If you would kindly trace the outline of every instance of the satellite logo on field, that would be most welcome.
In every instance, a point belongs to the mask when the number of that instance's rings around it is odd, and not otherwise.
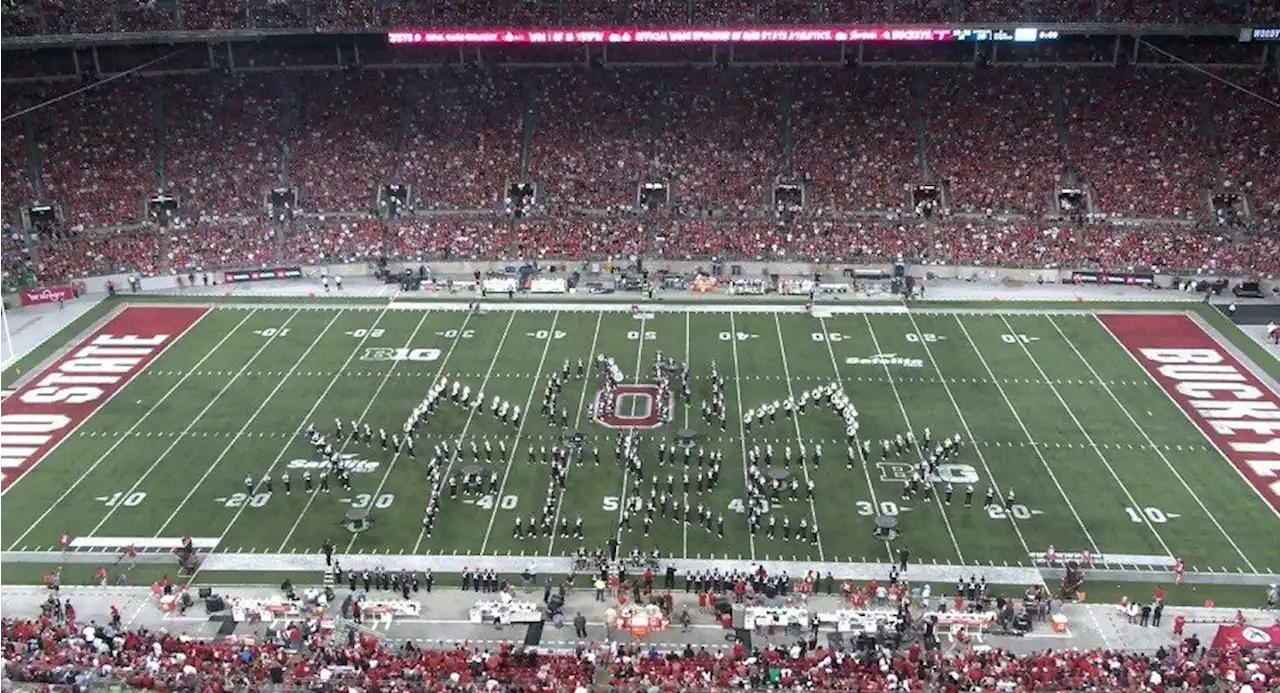
[[[360,459],[357,453],[345,453],[340,456],[340,465],[352,473],[371,473],[376,471],[380,464],[376,461]],[[317,470],[324,469],[328,466],[327,462],[319,460],[296,459],[289,462],[288,468],[302,470]]]
[[[923,360],[918,358],[900,357],[895,353],[880,353],[867,357],[850,357],[845,361],[850,365],[896,366],[910,368],[923,368]]]

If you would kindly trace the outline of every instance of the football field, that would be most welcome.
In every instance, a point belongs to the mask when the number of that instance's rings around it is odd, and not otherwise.
[[[1184,314],[953,310],[869,306],[809,314],[794,306],[664,306],[633,312],[626,306],[547,303],[473,314],[454,305],[226,305],[199,307],[137,305],[123,309],[10,395],[4,405],[3,549],[7,552],[66,551],[116,556],[129,545],[147,553],[169,551],[186,535],[211,554],[315,554],[329,537],[341,554],[555,556],[618,539],[623,554],[635,549],[691,558],[883,563],[905,545],[916,562],[1029,567],[1047,549],[1089,553],[1098,565],[1164,571],[1179,557],[1193,570],[1264,573],[1280,569],[1275,471],[1280,468],[1266,424],[1279,398],[1267,379],[1215,341],[1217,333]],[[353,471],[351,490],[305,491],[303,473],[319,478],[322,464],[301,434],[309,422],[332,440],[335,418],[398,432],[414,406],[442,376],[528,412],[517,424],[505,424],[488,413],[446,402],[418,431],[415,457],[361,441],[333,441]],[[640,435],[644,474],[639,483],[613,459],[617,430],[591,419],[589,408],[604,384],[596,368],[578,378],[576,362],[613,357],[633,387],[618,397],[618,416]],[[773,471],[799,479],[800,493],[769,500],[779,530],[751,533],[742,510],[748,448],[774,448]],[[804,414],[744,426],[743,412],[829,384],[841,386],[859,412],[858,437],[869,441],[871,454],[849,457],[844,424],[830,407],[810,405]],[[545,384],[567,359],[575,365],[559,399],[583,441],[560,492],[540,451],[563,443],[565,428],[538,413]],[[675,475],[675,496],[724,516],[724,533],[657,515],[649,537],[638,520],[620,529],[621,512],[665,491],[667,474]],[[903,499],[903,483],[920,460],[919,451],[883,452],[880,441],[929,429],[934,441],[959,434],[960,450],[934,469],[927,492]],[[431,450],[448,443],[445,478],[471,471],[498,478],[497,491],[444,497],[432,533],[423,532]],[[683,429],[695,432],[693,474],[699,448],[724,452],[719,483],[703,493],[682,490],[683,462],[660,464],[656,450]],[[659,353],[691,365],[692,397],[673,405],[670,419],[653,428],[653,362]],[[513,523],[538,515],[549,497],[555,517],[583,521],[585,537],[513,537]],[[727,426],[703,420],[700,403],[711,396],[710,363],[726,378]],[[818,526],[818,541],[782,538],[783,520]],[[872,532],[876,517],[894,517],[903,536],[889,545]],[[373,527],[353,534],[342,525],[351,507],[368,510]],[[989,488],[999,502],[983,506]]]

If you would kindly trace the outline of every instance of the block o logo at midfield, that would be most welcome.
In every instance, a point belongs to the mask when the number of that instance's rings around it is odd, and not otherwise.
[[[611,396],[613,401],[605,403],[605,391],[599,392],[596,397],[597,411],[596,422],[611,428],[655,428],[663,424],[659,404],[660,390],[658,386],[650,384],[625,384],[616,386]],[[611,405],[611,411],[605,411],[605,404]]]

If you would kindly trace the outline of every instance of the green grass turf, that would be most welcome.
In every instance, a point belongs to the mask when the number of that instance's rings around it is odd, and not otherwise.
[[[698,501],[726,516],[726,537],[659,519],[650,538],[623,531],[622,550],[655,548],[679,556],[882,561],[887,551],[870,534],[870,514],[896,510],[916,562],[1026,565],[1028,550],[1097,548],[1109,553],[1176,554],[1193,566],[1263,570],[1280,566],[1280,551],[1264,528],[1275,516],[1090,315],[847,315],[820,321],[806,315],[759,313],[661,313],[643,321],[625,313],[497,311],[474,318],[458,312],[384,310],[382,306],[296,310],[265,303],[258,309],[215,309],[4,498],[0,537],[6,550],[50,548],[64,529],[75,536],[222,537],[219,551],[315,552],[327,536],[354,553],[562,554],[578,547],[573,539],[514,540],[512,519],[537,513],[547,492],[548,468],[527,461],[525,449],[555,444],[561,430],[535,414],[543,384],[560,362],[604,354],[615,357],[626,376],[646,380],[656,351],[691,362],[696,379],[692,409],[676,407],[676,421],[646,437],[647,474],[667,474],[652,461],[658,441],[687,425],[726,454],[720,486]],[[877,444],[870,466],[845,467],[843,426],[827,408],[739,433],[739,410],[838,380],[859,409],[863,435],[875,440],[911,429],[980,440],[965,447],[958,461],[975,469],[979,497],[990,483],[1018,491],[1018,518],[993,518],[982,507],[901,501],[899,484],[883,480]],[[354,493],[307,496],[296,469],[294,493],[244,498],[243,478],[311,456],[309,447],[293,434],[310,419],[327,434],[335,417],[396,429],[440,373],[534,411],[520,431],[447,404],[423,429],[416,460],[356,444],[346,450],[373,464],[356,476]],[[729,507],[743,493],[743,445],[799,446],[825,448],[821,464],[792,468],[816,483],[814,503],[784,501],[775,514],[816,519],[823,533],[819,546],[747,534],[745,519]],[[588,546],[602,545],[615,531],[625,474],[611,462],[614,432],[587,421],[580,405],[600,387],[594,375],[589,382],[571,378],[561,399],[587,437],[588,461],[571,469],[562,515],[585,519]],[[470,503],[446,499],[433,537],[422,537],[420,521],[426,494],[425,459],[435,441],[505,440],[510,457],[484,465],[505,479],[499,498]],[[705,425],[697,414],[711,359],[728,380],[729,430]],[[440,349],[437,360],[390,363],[355,359],[357,347]],[[347,499],[374,506],[375,528],[353,538],[339,528]],[[846,359],[891,352],[920,362],[917,367],[850,364]],[[123,442],[119,438],[192,369],[183,386]],[[1133,522],[1125,507],[1149,508],[1166,523]],[[1207,518],[1201,502],[1235,543],[1234,548]],[[261,331],[288,327],[288,332],[268,341]],[[600,446],[602,466],[591,465],[589,450]],[[1147,447],[1147,436],[1162,446],[1163,458]],[[1118,403],[1095,383],[1106,380]],[[116,493],[130,502],[106,505]]]

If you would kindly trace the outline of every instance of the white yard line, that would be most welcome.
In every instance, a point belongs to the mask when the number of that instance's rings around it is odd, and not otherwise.
[[[990,482],[998,497],[1004,498],[1004,493],[996,480],[995,475],[987,462],[962,410],[938,364],[913,314],[907,313],[914,331],[938,377],[954,409],[968,439],[971,447],[977,456]],[[1025,552],[1029,555],[1032,551],[1022,532],[1014,515],[1011,511],[1007,516]]]
[[[509,452],[508,458],[493,505],[490,518],[479,553],[484,556],[498,513],[501,509],[501,503],[514,462],[520,451],[519,446],[522,433],[529,417],[523,416],[517,427],[515,440]],[[530,410],[533,399],[537,391],[550,349],[554,340],[556,327],[560,314],[558,310],[554,315],[535,375],[534,374],[524,409],[527,415]]]
[[[62,492],[58,498],[7,548],[11,551],[21,545],[22,541],[52,513],[121,445],[132,438],[132,434],[173,395],[180,390],[181,386],[219,349],[256,313],[257,308],[249,311],[241,321],[221,338],[211,349],[144,413],[142,417],[120,435],[119,439],[104,452]],[[176,338],[164,349],[166,351],[181,340]],[[163,350],[150,364],[156,363],[164,353]],[[127,384],[116,391],[116,395],[126,388]],[[110,400],[96,410],[100,411]],[[67,435],[63,440],[70,438],[74,433]],[[204,314],[208,316],[212,309]],[[52,454],[53,448],[46,455]]]
[[[795,399],[782,330],[779,316],[775,312],[774,316],[779,348],[788,397],[793,400]],[[801,467],[807,487],[812,482],[809,472],[803,435],[799,423],[800,413],[793,408],[791,418],[800,451]],[[808,502],[811,518],[812,526],[818,537],[817,546],[820,561],[826,561],[822,545],[822,535],[816,510],[816,505],[812,496],[808,496]],[[736,330],[733,336],[736,341]]]
[[[461,453],[461,447],[468,431],[476,416],[484,407],[483,401],[481,408],[472,410],[468,415],[462,428],[456,436],[449,436],[454,442],[448,462],[440,477],[443,483],[447,481],[455,464]],[[492,357],[490,364],[477,390],[477,394],[483,393],[500,357],[501,352],[517,313],[512,311],[501,335]],[[420,531],[413,548],[412,553],[417,554],[425,537],[425,527]],[[346,552],[349,553],[356,537],[354,535],[348,545]],[[425,490],[429,495],[431,491],[431,483],[428,479],[428,486]],[[500,503],[501,497],[493,499],[495,506]],[[527,410],[522,412],[522,417],[526,417],[531,414]],[[513,449],[518,447],[518,437],[513,443]],[[553,332],[548,334],[548,340],[555,336]],[[521,418],[521,427],[526,419]],[[385,483],[387,476],[381,481]],[[379,489],[383,488],[381,483]]]
[[[1218,531],[1244,562],[1251,572],[1257,572],[1255,567],[1205,504],[1148,433],[1138,422],[1092,365],[1084,356],[1051,316],[1046,316],[1050,323],[1090,372],[1133,426],[1142,436],[1169,470],[1179,482]],[[1135,511],[1145,516],[1141,508],[1135,506]],[[1128,354],[1128,349],[1122,349]]]
[[[618,545],[618,555],[621,556],[621,540],[623,532],[622,519],[624,513],[628,511],[628,493],[630,464],[623,460],[624,473],[620,497],[616,532],[615,539]],[[645,335],[648,318],[642,313],[638,332],[637,363],[633,381],[638,384],[643,370],[643,350],[645,342]],[[658,403],[654,401],[653,406],[658,407]]]
[[[1276,516],[1280,518],[1280,509],[1273,507],[1259,489],[1236,467],[1235,463],[1197,423],[1155,377],[1103,322],[1097,313],[1091,314],[1106,333],[1115,341],[1117,345],[1135,364],[1160,391],[1164,393],[1175,409],[1179,411],[1187,420],[1190,425],[1201,434],[1212,449],[1218,452],[1225,461],[1234,469],[1241,480]],[[1250,370],[1261,383],[1266,384],[1267,380],[1259,375],[1248,361],[1237,355],[1233,355],[1241,365]],[[1198,328],[1204,330],[1206,334],[1212,336],[1203,326],[1197,324]]]
[[[968,332],[959,315],[954,316],[959,327],[990,377],[990,382],[994,384],[1026,438],[1028,443],[1048,474],[1051,480],[1066,504],[1091,547],[1094,554],[1101,556],[1102,552],[1097,542],[1091,534],[1059,480],[1041,451],[1034,437],[1026,426],[1017,409],[1001,386],[992,369]]]
[[[595,357],[600,329],[604,313],[600,312],[594,330],[582,386],[581,393],[574,425],[577,430],[581,431],[581,421],[585,407],[586,397],[592,377],[596,372]],[[553,529],[558,527],[566,491],[561,491],[557,500],[552,525]],[[549,540],[548,556],[554,555],[553,553],[557,532],[553,531]],[[572,465],[565,472],[567,485],[567,477]],[[582,463],[582,456],[580,451],[579,460]]]
[[[960,563],[965,563],[964,557],[944,506],[936,488],[930,483],[924,492],[933,494],[934,502],[937,506]],[[883,367],[890,387],[908,430],[914,436],[916,429],[913,425],[890,368],[886,363]],[[884,354],[868,315],[864,314],[863,317],[877,354]],[[916,458],[920,456],[920,451],[916,449]]]
[[[862,463],[862,468],[875,512],[879,512],[880,507],[874,483],[869,471],[869,462],[866,456],[862,454],[861,445],[862,439],[861,435],[855,435],[855,442],[858,455]],[[840,382],[843,389],[845,380],[832,346],[825,318],[818,318],[823,332],[824,340],[836,377]],[[891,543],[886,540],[884,546],[890,562],[894,562],[895,558]],[[861,403],[850,398],[856,408]]]
[[[692,372],[691,351],[691,313],[686,312],[685,359],[685,363]],[[688,531],[689,527],[688,523],[681,523],[682,527],[682,557],[688,559]],[[690,406],[687,401],[682,407],[684,411],[683,420],[683,427],[688,430],[689,426]],[[687,490],[683,492],[683,501],[684,507],[688,507],[688,495]],[[692,373],[690,373],[690,378],[693,378]],[[736,340],[736,333],[734,337]]]
[[[283,552],[315,500],[322,493],[317,486],[309,495],[306,502],[278,548],[277,552]],[[355,421],[363,422],[394,373],[401,361],[393,361],[373,394]],[[415,338],[432,311],[424,311],[423,315],[404,344],[404,348],[411,348]],[[341,443],[337,452],[341,455],[354,440],[354,436],[347,436]],[[376,328],[379,324],[375,322],[368,331]],[[440,368],[447,362],[447,356],[442,362]],[[455,335],[454,344],[459,340]]]
[[[747,493],[750,483],[747,461],[747,436],[745,428],[744,417],[745,412],[740,382],[742,378],[737,346],[737,330],[733,311],[729,314],[732,337],[731,343],[734,369],[734,383],[736,392],[737,408],[737,419],[739,426],[739,440],[741,448],[741,462],[743,474],[743,495],[744,513],[748,521],[748,535],[750,547],[750,556],[752,561],[756,561],[756,549],[754,535],[750,530],[750,511],[746,506],[750,499]]]
[[[222,452],[207,466],[204,472],[153,536],[161,537],[169,525],[183,509],[213,472],[234,447],[238,441],[279,392],[332,327],[344,311],[339,309],[285,375],[259,404]]]
[[[210,398],[208,402],[183,430],[176,436],[171,444],[159,455],[124,493],[122,498],[134,493],[196,426],[197,424],[243,376],[253,362],[265,352],[276,340],[298,314],[300,310],[295,310],[281,324],[278,329],[265,339],[257,350],[227,382],[217,394]],[[85,536],[91,537],[96,535],[124,504],[118,503],[108,509],[102,518]]]
[[[311,407],[303,416],[294,431],[288,435],[280,451],[263,473],[264,476],[269,476],[288,451],[296,438],[303,430],[327,396],[340,379],[344,371],[362,350],[372,331],[366,331],[365,336],[360,338],[358,343],[334,374],[329,383],[317,398]],[[219,545],[226,538],[244,512],[250,505],[246,502],[239,506],[230,521],[219,535]],[[373,322],[379,323],[390,308],[383,307]],[[194,582],[202,569],[198,568],[187,581],[188,585]],[[340,314],[346,309],[338,309]],[[214,549],[210,554],[214,553],[218,549]]]
[[[1031,353],[1026,344],[1019,339],[1014,340],[1035,368],[1085,439],[1089,446],[1097,456],[1126,497],[1133,508],[1139,512],[1144,524],[1148,527],[1167,555],[1173,557],[1174,555],[1154,524],[1140,510],[1143,506],[1139,504],[1117,473],[1099,446],[1095,442],[1061,395],[1059,391]],[[1007,330],[1011,333],[1018,333],[1002,314],[1000,317]]]

